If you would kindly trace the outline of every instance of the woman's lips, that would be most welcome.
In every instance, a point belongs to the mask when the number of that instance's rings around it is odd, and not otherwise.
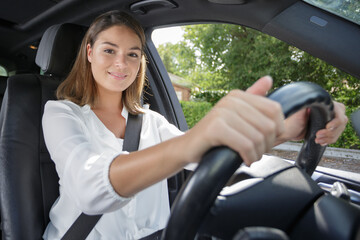
[[[113,72],[109,72],[110,75],[117,79],[125,79],[127,76],[127,74]]]

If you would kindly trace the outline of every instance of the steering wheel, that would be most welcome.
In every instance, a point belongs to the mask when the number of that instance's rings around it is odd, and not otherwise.
[[[189,240],[194,238],[199,228],[218,195],[230,178],[242,163],[241,157],[234,151],[226,147],[218,147],[210,150],[204,155],[196,170],[191,175],[180,191],[173,205],[170,218],[168,224],[163,233],[162,239],[169,240]],[[286,118],[303,108],[310,108],[310,115],[307,134],[304,143],[296,161],[295,165],[310,175],[312,174],[319,162],[325,149],[325,147],[319,145],[314,142],[316,132],[321,129],[334,117],[333,104],[330,96],[326,91],[316,84],[307,82],[298,82],[287,85],[276,90],[269,95],[269,98],[280,103],[282,107],[285,118]]]

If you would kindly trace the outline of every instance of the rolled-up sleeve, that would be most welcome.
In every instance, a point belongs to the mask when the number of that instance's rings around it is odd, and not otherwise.
[[[169,123],[166,118],[159,114],[158,113],[157,122],[157,127],[162,141],[165,141],[170,139],[184,134],[185,133],[180,130],[174,125]]]
[[[127,154],[127,152],[110,148],[104,150],[98,147],[94,146],[91,139],[92,135],[86,127],[81,115],[76,111],[81,111],[80,107],[73,107],[60,101],[49,101],[45,106],[42,124],[46,145],[52,159],[55,163],[63,191],[70,197],[81,211],[88,214],[101,214],[113,211],[125,205],[132,198],[124,198],[118,195],[114,190],[109,179],[109,167],[114,158],[120,154]]]

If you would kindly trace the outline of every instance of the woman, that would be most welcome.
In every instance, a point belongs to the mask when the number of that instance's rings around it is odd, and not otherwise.
[[[69,76],[59,87],[57,91],[58,101],[50,101],[46,104],[43,119],[43,126],[46,145],[55,164],[60,180],[60,195],[50,211],[50,222],[44,234],[44,239],[60,239],[81,213],[91,214],[104,214],[100,220],[86,239],[139,239],[149,235],[165,227],[169,214],[169,205],[166,179],[181,170],[189,163],[198,162],[203,154],[212,147],[225,145],[239,152],[246,164],[250,165],[276,144],[287,140],[302,138],[305,132],[306,111],[302,111],[285,121],[279,104],[263,97],[271,87],[273,81],[268,77],[262,78],[246,91],[233,91],[225,97],[194,127],[184,134],[166,121],[164,117],[150,110],[141,107],[140,98],[144,83],[146,66],[144,53],[145,37],[140,25],[129,16],[116,10],[99,16],[90,27],[84,38],[77,59]],[[122,151],[122,147],[128,113],[136,114],[143,113],[143,121],[138,152],[130,153]],[[320,131],[316,140],[320,144],[328,144],[335,141],[343,130],[347,120],[345,115],[343,105],[335,103],[336,118]]]

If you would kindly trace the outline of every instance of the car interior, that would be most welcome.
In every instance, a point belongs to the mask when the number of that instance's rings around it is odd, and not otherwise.
[[[3,129],[2,137],[5,149],[13,149],[3,153],[7,160],[6,167],[2,168],[1,176],[10,181],[2,186],[3,191],[10,193],[2,203],[2,223],[3,229],[18,225],[22,231],[9,231],[4,239],[24,239],[28,236],[36,236],[41,239],[42,231],[49,220],[48,213],[52,204],[58,196],[58,178],[52,162],[46,148],[42,135],[41,121],[44,104],[47,100],[54,99],[54,91],[68,71],[69,67],[76,57],[76,53],[84,33],[84,28],[77,25],[63,24],[52,27],[46,32],[40,45],[36,61],[43,71],[45,75],[35,74],[24,74],[11,77],[7,89],[2,109]],[[5,216],[13,216],[18,210],[20,205],[32,207],[23,212],[20,219],[9,218]],[[13,204],[15,198],[20,201],[18,206]],[[69,48],[68,54],[62,54],[65,48]],[[9,180],[14,177],[19,179],[15,181]],[[21,122],[13,124],[13,120]],[[13,140],[20,144],[12,144]],[[38,206],[35,210],[32,206]],[[7,143],[12,145],[6,147]],[[16,105],[16,109],[11,106]],[[12,184],[20,184],[15,186]]]
[[[355,76],[360,79],[360,44],[360,26],[355,23],[298,0],[285,1],[239,0],[142,0],[138,1],[122,0],[54,0],[20,1],[17,6],[9,0],[4,0],[0,9],[0,64],[6,68],[8,76],[0,76],[1,111],[0,116],[0,199],[2,239],[40,239],[49,221],[49,210],[58,196],[58,178],[54,165],[45,146],[41,125],[43,107],[47,100],[56,99],[54,93],[58,85],[66,76],[72,65],[82,38],[88,26],[96,16],[110,10],[119,9],[132,15],[143,25],[147,38],[145,53],[148,61],[147,77],[148,85],[144,94],[144,101],[183,131],[187,130],[186,120],[164,65],[151,38],[152,33],[156,28],[197,23],[229,23],[243,25],[270,35],[297,47]],[[241,167],[238,158],[226,149],[222,152],[210,154],[205,157],[213,161],[223,158],[232,159],[228,170],[216,170],[218,175],[199,180],[196,173],[188,177],[189,172],[182,172],[168,180],[170,201],[173,205],[172,215],[169,221],[169,227],[165,232],[164,239],[194,239],[196,234],[209,239],[271,239],[316,239],[360,239],[360,174],[318,167],[309,174],[291,162],[275,157],[267,157],[252,169]],[[321,150],[310,148],[309,156],[321,156]],[[211,186],[218,185],[218,191],[211,187],[200,196],[205,187],[207,181]],[[214,166],[207,166],[202,171],[209,173]],[[210,202],[207,208],[198,205],[206,201]],[[189,188],[188,195],[181,189],[182,185]],[[193,218],[194,224],[190,224],[189,218]]]

